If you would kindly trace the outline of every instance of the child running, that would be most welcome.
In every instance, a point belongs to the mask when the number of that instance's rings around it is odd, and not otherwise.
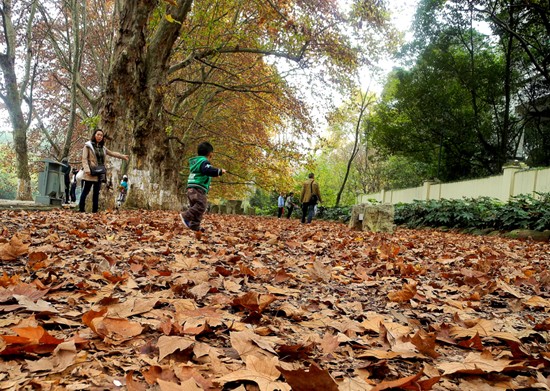
[[[205,231],[200,226],[202,219],[207,207],[207,194],[209,190],[212,177],[217,177],[226,173],[226,169],[219,169],[212,166],[209,161],[213,154],[214,147],[208,142],[203,142],[198,145],[197,156],[189,159],[190,172],[187,184],[187,195],[189,202],[189,208],[184,212],[179,213],[184,225],[194,231]]]

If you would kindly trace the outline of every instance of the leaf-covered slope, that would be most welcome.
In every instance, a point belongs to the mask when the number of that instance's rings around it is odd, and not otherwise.
[[[221,215],[205,216],[206,233],[200,238],[183,228],[176,213],[139,211],[91,215],[66,212],[5,212],[0,213],[0,344],[0,390],[51,389],[206,390],[381,390],[393,388],[423,390],[546,389],[550,386],[549,317],[550,302],[549,243],[399,229],[394,235],[355,232],[340,224],[318,221],[306,226],[295,220]]]

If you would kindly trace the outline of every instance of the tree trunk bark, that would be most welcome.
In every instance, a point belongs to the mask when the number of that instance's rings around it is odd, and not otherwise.
[[[10,116],[10,121],[12,125],[14,142],[16,155],[18,184],[16,196],[16,200],[32,200],[32,196],[28,163],[27,136],[27,126],[21,109],[16,77],[13,62],[6,58],[2,58],[1,62],[3,72],[6,91],[6,96],[3,98]]]
[[[149,0],[128,0],[123,2],[120,11],[120,22],[118,39],[115,48],[113,64],[109,74],[101,112],[102,127],[113,140],[109,142],[110,149],[131,155],[128,167],[123,167],[120,161],[114,161],[113,183],[117,184],[124,172],[129,176],[130,189],[126,203],[130,206],[149,209],[181,209],[181,202],[178,191],[179,179],[179,165],[177,153],[166,134],[163,113],[163,92],[166,86],[168,63],[174,43],[179,36],[181,24],[171,23],[164,19],[160,23],[151,39],[146,36],[149,18],[157,3]],[[168,10],[174,19],[182,22],[191,8],[192,0],[186,0]]]
[[[75,127],[76,118],[78,85],[80,77],[80,72],[83,47],[83,34],[81,28],[81,18],[83,21],[82,26],[86,27],[86,1],[82,5],[80,0],[72,0],[70,6],[72,17],[71,39],[72,43],[72,47],[70,56],[71,60],[70,67],[71,78],[70,93],[70,109],[68,126],[62,153],[58,160],[68,157],[72,143],[72,139]]]
[[[352,164],[358,152],[361,125],[363,120],[363,117],[367,108],[371,101],[367,99],[368,91],[361,95],[361,104],[358,118],[355,125],[354,144],[353,149],[347,164],[346,168],[346,172],[342,183],[337,195],[334,207],[338,207],[340,203],[342,195],[344,190],[351,170]]]
[[[1,96],[7,108],[9,114],[12,127],[16,154],[18,185],[16,195],[16,200],[32,200],[31,184],[28,163],[27,136],[27,131],[28,125],[25,120],[21,106],[22,101],[21,97],[23,92],[24,87],[28,81],[30,62],[30,57],[27,57],[27,62],[25,72],[25,81],[23,82],[22,90],[20,93],[15,70],[15,58],[16,36],[15,30],[11,18],[11,1],[5,1],[3,4],[2,14],[6,52],[0,55],[0,65],[4,78],[4,83],[5,95]],[[29,19],[28,28],[32,25],[32,20],[34,16],[35,5],[34,2]]]

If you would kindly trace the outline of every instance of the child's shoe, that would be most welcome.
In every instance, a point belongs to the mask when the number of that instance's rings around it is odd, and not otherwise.
[[[184,219],[183,213],[179,213],[180,218],[182,222],[186,227],[191,229],[190,224],[185,218]]]

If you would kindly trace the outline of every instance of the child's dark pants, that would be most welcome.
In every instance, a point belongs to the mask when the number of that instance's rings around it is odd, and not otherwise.
[[[206,194],[203,190],[196,188],[187,188],[187,195],[189,202],[189,208],[185,211],[183,215],[185,219],[189,222],[189,227],[193,230],[199,230],[202,217],[206,210],[207,206],[207,198]]]

